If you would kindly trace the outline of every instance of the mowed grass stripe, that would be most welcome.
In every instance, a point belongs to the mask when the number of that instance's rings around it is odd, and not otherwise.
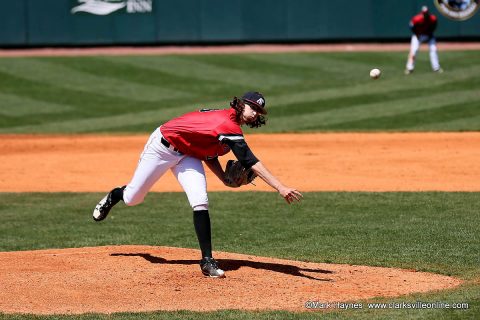
[[[273,65],[295,75],[315,81],[316,85],[323,88],[340,87],[345,87],[368,79],[368,73],[372,66],[371,62],[369,63],[361,63],[338,59],[336,55],[327,53],[322,55],[305,53],[289,53],[291,54],[274,55],[262,54],[246,55],[245,58],[251,60],[251,63],[255,63],[259,65]]]
[[[429,95],[439,92],[446,92],[451,91],[454,97],[458,96],[457,91],[472,88],[476,88],[480,83],[480,77],[476,76],[478,71],[480,74],[480,66],[476,66],[468,69],[457,69],[444,75],[421,74],[415,77],[403,77],[401,82],[396,78],[389,78],[384,80],[363,82],[346,88],[340,87],[310,90],[301,92],[285,92],[272,96],[270,100],[270,109],[274,112],[279,111],[279,116],[289,112],[293,115],[297,112],[302,113],[302,104],[316,105],[321,109],[326,105],[333,106],[338,100],[338,107],[354,104],[363,104],[366,102],[371,102],[384,101],[385,105],[390,104],[392,99],[420,96],[424,96],[427,100]],[[319,111],[314,109],[310,108],[313,111]]]
[[[342,114],[348,112],[347,108],[354,109],[363,109],[364,112],[373,112],[389,110],[396,110],[398,105],[404,105],[405,109],[409,110],[419,108],[429,107],[433,103],[444,103],[446,98],[447,101],[478,101],[480,98],[480,93],[476,90],[455,91],[455,94],[445,89],[442,85],[441,87],[433,88],[427,94],[423,89],[400,90],[392,90],[385,94],[367,94],[352,96],[339,97],[328,99],[322,99],[312,102],[304,103],[300,101],[294,104],[296,108],[295,115],[309,114],[334,110],[333,112],[337,114]],[[275,116],[280,117],[285,116],[292,117],[292,105],[283,105],[274,109]],[[365,115],[368,116],[376,114],[374,113]],[[349,113],[345,116],[351,116]],[[362,104],[358,103],[362,100]]]
[[[133,59],[130,57],[121,57],[117,58],[124,63],[132,64],[138,66],[160,71],[169,74],[177,76],[189,77],[198,81],[214,81],[223,84],[227,84],[239,86],[245,88],[270,88],[281,85],[289,85],[298,84],[301,80],[266,73],[262,73],[246,68],[240,70],[230,67],[217,66],[212,62],[221,57],[221,56],[212,55],[209,62],[202,61],[196,56],[179,55],[179,56],[140,57]],[[233,67],[236,58],[233,55],[230,60]]]
[[[262,130],[270,132],[282,131],[282,128],[290,129],[292,121],[296,123],[297,130],[331,129],[336,127],[330,125],[339,124],[336,129],[349,130],[342,123],[352,121],[356,121],[372,117],[385,116],[393,117],[416,110],[432,109],[439,108],[446,104],[468,102],[475,103],[480,100],[480,94],[479,90],[456,91],[454,95],[450,93],[445,93],[434,95],[426,95],[420,88],[415,90],[390,91],[387,95],[375,95],[346,97],[304,104],[299,101],[292,106],[274,107],[271,113],[275,116],[275,120]],[[70,132],[72,127],[77,132],[112,131],[112,129],[127,130],[127,127],[138,128],[143,124],[160,123],[167,120],[171,117],[199,108],[199,104],[187,104],[187,105],[169,108],[143,111],[138,110],[132,113],[124,108],[122,113],[116,112],[111,115],[98,117],[89,117],[83,120],[79,119],[44,123],[33,126],[24,126],[2,130],[0,132],[21,132],[33,130],[39,132]],[[215,106],[226,107],[229,101],[216,101],[204,104],[208,106]],[[407,96],[415,96],[425,94],[425,97],[402,99]],[[445,83],[433,91],[444,91]],[[367,101],[377,102],[357,105],[358,101]],[[280,101],[290,101],[288,96]],[[148,130],[146,125],[144,130]],[[354,130],[359,128],[354,126]]]
[[[91,111],[99,115],[108,113],[113,110],[121,110],[125,108],[131,109],[132,104],[138,107],[149,105],[148,101],[140,104],[136,101],[123,98],[111,97],[90,92],[88,95],[81,91],[74,89],[68,89],[62,88],[46,83],[42,83],[18,77],[14,75],[8,74],[0,71],[0,92],[23,97],[39,102],[68,105],[76,107],[76,111],[82,114],[87,114]]]
[[[260,90],[266,95],[269,112],[269,125],[253,132],[320,131],[351,131],[340,124],[376,118],[387,123],[365,122],[361,130],[383,130],[392,122],[389,117],[433,108],[432,103],[445,106],[447,99],[454,103],[480,103],[479,97],[470,92],[480,86],[480,55],[443,52],[445,74],[436,74],[428,70],[428,55],[419,55],[418,70],[411,76],[403,76],[404,54],[384,52],[371,54],[361,53],[324,53],[274,54],[113,57],[12,58],[0,59],[0,94],[13,95],[39,101],[39,107],[46,104],[70,106],[73,110],[62,112],[38,111],[31,116],[21,113],[0,113],[0,132],[96,132],[149,132],[152,123],[161,123],[170,117],[201,108],[227,108],[231,98],[248,90]],[[473,121],[460,121],[464,111],[464,119],[473,115],[462,107],[458,112],[443,114],[454,117],[438,119],[438,125],[429,126],[427,130],[446,130],[441,126],[448,123],[448,130],[476,130]],[[372,81],[368,76],[368,64],[384,64],[379,66],[384,72],[380,80]],[[98,84],[99,80],[105,82],[104,87],[129,86],[131,92],[142,86],[141,91],[132,95],[121,88],[106,94]],[[416,122],[400,127],[397,122],[394,130],[423,130],[420,124]],[[56,81],[41,82],[52,75],[37,75],[44,68],[64,74],[52,76]],[[470,58],[455,67],[448,67],[454,60],[449,56]],[[315,63],[311,71],[305,71],[308,63]],[[177,89],[188,94],[176,96]],[[265,82],[279,78],[271,86]],[[331,67],[336,72],[321,72]],[[191,74],[199,74],[202,79],[197,79]],[[64,82],[68,85],[58,86],[57,82]],[[16,68],[21,71],[19,76],[14,72]],[[163,99],[165,90],[169,98]],[[448,94],[459,98],[453,100]],[[73,84],[83,82],[78,87]],[[92,83],[89,77],[96,78]]]
[[[457,91],[458,97],[449,92],[421,97],[407,98],[401,99],[401,94],[394,100],[389,99],[388,103],[380,96],[372,96],[372,100],[381,102],[362,104],[355,104],[355,101],[365,101],[364,97],[358,97],[321,101],[304,105],[298,104],[301,110],[310,112],[285,113],[280,117],[275,118],[264,130],[269,131],[274,131],[289,127],[292,122],[297,130],[306,130],[310,131],[323,130],[353,131],[358,130],[402,130],[409,127],[411,120],[414,125],[425,119],[419,118],[408,118],[412,114],[419,114],[423,111],[434,114],[438,113],[437,119],[452,117],[468,117],[473,115],[468,104],[476,105],[480,99],[480,92],[476,90]],[[457,106],[456,116],[447,111],[450,106]]]
[[[457,119],[450,119],[442,121],[440,120],[430,123],[421,123],[417,125],[412,125],[409,129],[417,131],[435,131],[439,126],[445,131],[472,131],[472,130],[476,131],[480,131],[480,116],[474,116],[466,118],[464,117]],[[479,103],[476,103],[477,108]]]
[[[460,67],[458,68],[463,68],[478,64],[479,55],[478,57],[479,52],[475,50],[470,51],[469,50],[465,51],[458,51],[444,52],[440,51],[439,54],[442,65],[449,66],[449,69],[455,68]],[[428,54],[425,47],[424,52],[421,57],[428,65]]]
[[[91,74],[75,70],[71,68],[52,63],[45,59],[27,58],[19,58],[15,59],[0,59],[0,71],[22,78],[41,83],[47,83],[62,88],[71,89],[89,93],[94,93],[109,96],[127,98],[131,100],[142,101],[160,101],[175,98],[188,96],[189,94],[185,92],[164,89],[160,87],[152,85],[139,84],[114,78]]]
[[[93,129],[105,127],[109,117],[120,117],[125,114],[134,119],[137,113],[152,110],[159,111],[180,106],[188,99],[176,100],[167,100],[159,102],[139,102],[120,97],[110,97],[93,93],[86,94],[77,90],[61,88],[48,84],[36,82],[0,72],[0,94],[5,96],[0,101],[0,132],[6,133],[43,132],[87,132],[93,127],[90,121],[97,119],[104,119]],[[59,131],[57,124],[64,123]],[[81,129],[82,124],[86,124],[86,128]],[[118,128],[124,124],[120,123]]]
[[[311,73],[306,73],[304,68],[300,68],[293,65],[286,66],[275,62],[274,60],[264,61],[260,62],[250,58],[250,55],[246,54],[228,56],[226,55],[200,55],[194,56],[195,61],[222,68],[233,70],[237,72],[242,72],[246,71],[249,75],[246,76],[256,82],[258,81],[262,81],[262,77],[268,84],[272,80],[273,87],[279,87],[298,84],[305,81],[305,79],[310,78],[315,74]]]
[[[143,65],[128,63],[131,61],[140,59],[142,57],[125,59],[125,57],[109,56],[98,56],[96,57],[89,57],[77,58],[73,60],[69,58],[55,58],[49,59],[50,62],[74,69],[78,71],[96,75],[106,76],[140,84],[158,86],[164,89],[170,88],[175,91],[188,92],[192,92],[196,95],[218,94],[228,88],[221,80],[215,81],[204,80],[200,81],[189,76],[182,76],[178,74],[162,72],[151,67],[151,65]]]
[[[251,82],[246,79],[246,74],[233,74],[231,69],[220,68],[203,64],[196,63],[195,61],[182,60],[177,56],[161,56],[157,57],[147,56],[133,58],[129,57],[115,57],[115,62],[127,65],[143,70],[149,70],[168,75],[168,77],[187,78],[189,83],[193,83],[191,87],[193,92],[201,93],[206,86],[210,89],[215,88],[220,89],[231,86],[238,87],[247,88]]]
[[[38,114],[43,114],[62,113],[71,111],[75,109],[74,107],[67,105],[52,103],[31,99],[30,98],[16,95],[1,93],[0,91],[0,115],[11,116],[15,117],[24,116],[34,116]]]
[[[85,116],[95,115],[99,116],[104,115],[119,114],[129,112],[140,112],[146,110],[178,107],[179,104],[184,103],[191,100],[196,101],[196,99],[188,98],[167,99],[167,100],[149,102],[145,101],[141,102],[122,97],[114,97],[90,92],[89,94],[78,90],[62,88],[46,83],[40,83],[30,80],[14,76],[0,71],[0,93],[9,94],[28,98],[32,100],[49,103],[72,106],[79,117]]]
[[[472,76],[471,78],[460,80],[454,80],[451,82],[440,81],[429,86],[427,91],[424,87],[419,86],[405,87],[387,90],[378,89],[362,90],[358,87],[354,87],[343,95],[338,94],[336,89],[335,93],[331,90],[322,91],[320,96],[318,92],[313,92],[303,93],[309,98],[304,98],[303,101],[292,102],[292,96],[285,96],[274,105],[276,116],[289,115],[292,111],[292,104],[295,104],[296,113],[299,114],[317,112],[321,110],[328,110],[338,108],[343,108],[358,105],[360,100],[363,104],[376,103],[376,102],[388,105],[397,101],[409,98],[417,98],[426,100],[428,102],[430,95],[450,93],[451,98],[461,97],[465,89],[471,87],[477,82]],[[472,95],[472,99],[480,102],[480,91],[476,96]],[[453,84],[458,88],[455,92],[450,91]],[[318,99],[313,98],[318,97]]]
[[[480,98],[480,92],[475,90],[457,91],[455,96],[450,93],[446,93],[417,98],[393,100],[388,104],[382,102],[370,103],[363,105],[354,105],[359,98],[357,97],[326,101],[320,101],[304,105],[297,103],[298,112],[282,114],[277,112],[275,120],[261,130],[270,132],[281,131],[283,127],[289,129],[290,123],[295,122],[297,129],[313,130],[317,129],[366,130],[378,127],[384,122],[385,126],[379,129],[400,129],[408,126],[401,119],[403,115],[413,114],[413,120],[421,121],[425,119],[414,117],[418,112],[431,109],[433,114],[438,111],[444,111],[443,106],[457,105],[455,117],[471,118],[473,110],[466,110],[469,104],[463,105],[458,104],[471,102],[474,106]],[[57,132],[68,131],[70,127],[79,132],[109,131],[115,129],[125,130],[129,127],[152,123],[152,119],[159,124],[181,114],[199,108],[197,104],[190,104],[173,108],[153,110],[132,113],[114,114],[110,116],[92,117],[81,120],[77,119],[57,122],[50,122],[33,126],[24,126],[5,130],[12,132],[20,132],[32,130],[39,132]],[[437,115],[436,120],[454,115],[450,112]],[[226,101],[218,101],[207,104],[217,106],[226,105]],[[384,100],[381,96],[373,96],[373,101]],[[147,125],[144,130],[148,130]]]
[[[18,126],[0,129],[0,133],[21,133],[25,132],[52,133],[82,133],[105,132],[126,132],[130,128],[137,128],[136,132],[150,132],[163,123],[174,117],[182,115],[184,113],[200,109],[199,104],[188,104],[176,107],[136,112],[133,109],[131,112],[113,113],[108,116],[103,115],[99,117],[90,117],[82,119],[71,119],[63,121],[52,121],[38,124],[22,126]],[[222,105],[221,101],[212,102],[212,105]],[[150,126],[153,122],[156,126]],[[226,107],[225,102],[222,104]]]
[[[241,85],[248,90],[254,90],[263,91],[278,87],[287,86],[295,86],[301,84],[305,79],[305,75],[296,75],[286,72],[282,66],[272,63],[269,65],[263,65],[247,59],[244,54],[236,54],[232,55],[180,55],[176,57],[183,61],[187,60],[195,65],[210,67],[216,69],[225,71],[224,77],[231,78],[226,81],[236,81],[231,83]],[[256,88],[263,88],[262,90]]]
[[[477,101],[468,103],[462,103],[458,101],[453,104],[444,105],[438,104],[434,109],[426,110],[417,110],[406,113],[391,115],[393,116],[383,116],[371,117],[367,119],[352,121],[329,125],[322,125],[314,127],[321,128],[343,130],[370,130],[373,126],[380,130],[396,130],[405,129],[411,127],[420,127],[423,125],[443,123],[448,119],[461,120],[480,116],[480,109]],[[472,124],[471,130],[480,130],[480,123]]]
[[[283,54],[244,54],[245,59],[248,59],[262,63],[270,64],[274,63],[283,67],[297,68],[303,72],[311,72],[318,76],[318,71],[323,71],[328,72],[328,69],[343,73],[347,70],[351,70],[357,68],[361,69],[371,64],[371,61],[359,62],[352,59],[351,55],[347,54],[345,60],[340,58],[346,54],[342,53],[324,53],[320,55],[316,53],[287,53]]]

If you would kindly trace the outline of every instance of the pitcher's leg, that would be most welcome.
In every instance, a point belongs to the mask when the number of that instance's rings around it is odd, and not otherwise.
[[[114,188],[97,204],[93,212],[93,219],[100,222],[106,218],[113,206],[114,206],[122,199],[128,205],[132,206],[142,202],[146,194],[157,180],[171,167],[177,163],[182,159],[183,155],[175,154],[160,143],[160,138],[158,128],[152,134],[146,144],[131,182],[126,186]]]
[[[205,172],[201,160],[192,157],[186,156],[176,166],[171,169],[173,173],[186,193],[189,203],[193,209],[198,206],[203,206],[208,209],[207,183],[206,182]]]
[[[201,251],[202,257],[207,257],[212,258],[212,253],[211,230],[211,226],[209,212],[208,210],[193,210],[193,221],[195,230],[200,247]]]
[[[143,152],[131,181],[129,182],[124,191],[123,198],[126,205],[133,206],[143,202],[146,195],[155,183],[164,173],[178,162],[183,156],[177,154],[163,146],[160,141],[160,137],[157,132],[154,132],[147,143]]]
[[[168,162],[162,161],[152,155],[144,155],[139,162],[131,181],[127,185],[124,191],[123,198],[126,205],[133,206],[143,202],[146,195],[155,183],[171,166]]]
[[[210,221],[208,206],[208,201],[205,172],[201,161],[192,157],[186,157],[180,161],[172,170],[177,179],[186,193],[188,200],[193,210],[193,220],[196,233],[202,253],[202,258],[212,258],[212,251]]]
[[[186,194],[190,204],[193,209],[193,221],[195,230],[201,251],[202,257],[200,264],[201,270],[204,275],[217,278],[224,277],[225,273],[218,265],[212,254],[212,246],[210,218],[208,208],[208,199],[206,187],[206,179],[202,161],[191,157],[184,157],[172,170],[177,179],[183,188]]]

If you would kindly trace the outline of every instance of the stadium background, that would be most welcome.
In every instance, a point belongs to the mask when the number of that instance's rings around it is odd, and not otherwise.
[[[462,40],[480,38],[480,14],[462,22],[449,20],[438,13],[432,1],[406,0],[402,1],[394,0],[331,1],[321,0],[212,0],[208,1],[194,0],[128,0],[132,3],[137,4],[137,8],[130,9],[124,8],[107,15],[102,16],[79,12],[73,14],[71,9],[83,3],[75,0],[0,0],[0,45],[5,46],[52,46],[143,44],[162,44],[280,42],[370,41],[386,40],[397,41],[407,40],[409,36],[408,21],[413,14],[419,11],[422,5],[427,4],[439,18],[439,27],[437,35],[440,39]]]

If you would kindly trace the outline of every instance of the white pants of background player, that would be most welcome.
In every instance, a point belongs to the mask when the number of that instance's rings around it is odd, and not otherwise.
[[[412,35],[411,40],[410,52],[407,60],[406,69],[413,72],[415,65],[415,58],[418,51],[421,43],[428,42],[430,58],[431,66],[434,71],[438,71],[440,68],[435,37],[430,37],[427,35],[420,35],[418,38],[416,35]]]
[[[208,210],[208,202],[205,171],[200,160],[171,150],[161,143],[162,136],[158,127],[151,135],[142,152],[138,165],[132,179],[125,188],[123,198],[126,205],[133,206],[141,203],[151,188],[158,180],[162,176],[170,169],[173,173],[186,193],[189,203],[194,210]]]

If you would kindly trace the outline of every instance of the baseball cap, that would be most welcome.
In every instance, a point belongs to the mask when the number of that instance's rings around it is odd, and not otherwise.
[[[259,112],[263,114],[267,114],[267,109],[266,111],[265,106],[266,102],[264,97],[261,93],[252,91],[248,92],[246,92],[241,98],[244,102],[248,102],[249,105],[253,107]]]

